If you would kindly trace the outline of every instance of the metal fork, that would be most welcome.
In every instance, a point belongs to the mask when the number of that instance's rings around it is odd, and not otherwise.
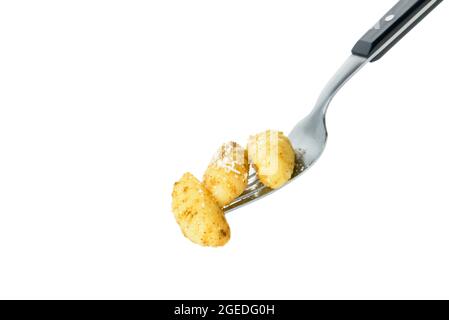
[[[356,44],[352,50],[352,54],[344,63],[323,89],[313,109],[309,115],[298,123],[290,133],[289,138],[297,154],[295,169],[289,182],[298,177],[313,165],[323,153],[327,139],[327,132],[325,118],[327,109],[332,99],[348,80],[358,72],[366,63],[377,61],[398,42],[429,13],[443,1],[441,0],[401,0],[378,21]],[[249,203],[257,200],[279,189],[274,190],[266,187],[257,179],[257,175],[253,172],[248,179],[248,186],[242,195],[233,202],[224,208],[225,214]]]

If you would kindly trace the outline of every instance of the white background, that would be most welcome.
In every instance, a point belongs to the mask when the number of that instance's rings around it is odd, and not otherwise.
[[[228,215],[233,237],[225,248],[214,249],[198,247],[183,237],[170,211],[172,184],[187,170],[200,177],[219,144],[232,139],[244,144],[249,135],[268,128],[288,131],[311,109],[322,87],[351,51],[354,42],[394,4],[395,0],[293,1],[230,0],[224,1],[88,1],[2,1],[0,5],[0,298],[254,298],[449,298],[449,213],[448,190],[449,173],[447,76],[449,71],[447,37],[449,8],[445,1],[381,61],[369,65],[340,92],[329,109],[327,121],[330,136],[327,149],[318,164],[298,180],[273,195]]]

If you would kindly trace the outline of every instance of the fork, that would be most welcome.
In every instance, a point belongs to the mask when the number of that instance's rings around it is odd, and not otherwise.
[[[296,153],[296,162],[292,176],[288,182],[293,181],[311,167],[319,158],[323,152],[327,141],[327,132],[325,118],[327,109],[331,101],[336,94],[352,76],[368,63],[377,61],[398,42],[429,13],[444,0],[401,0],[380,19],[355,45],[350,56],[344,63],[323,89],[313,109],[309,115],[298,123],[290,133],[289,138]],[[248,185],[245,191],[235,200],[224,208],[225,213],[229,212],[279,190],[266,187],[259,181],[256,174],[252,173],[248,179]]]

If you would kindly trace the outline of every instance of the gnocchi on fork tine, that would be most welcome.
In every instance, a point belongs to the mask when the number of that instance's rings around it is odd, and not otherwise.
[[[378,60],[398,42],[429,13],[440,4],[443,0],[401,0],[380,19],[376,25],[365,34],[355,45],[350,56],[324,88],[310,114],[296,125],[289,135],[290,140],[296,152],[295,168],[290,182],[312,166],[319,158],[324,150],[327,139],[327,133],[325,121],[325,117],[328,106],[335,95],[353,75],[369,62],[374,62]],[[256,175],[252,174],[249,178],[247,189],[236,199],[223,208],[226,213],[259,199],[279,189],[271,189],[260,182]]]

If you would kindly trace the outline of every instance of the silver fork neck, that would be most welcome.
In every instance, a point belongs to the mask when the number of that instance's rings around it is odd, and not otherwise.
[[[333,98],[336,94],[346,83],[350,79],[370,60],[356,55],[351,55],[338,70],[335,75],[331,78],[322,91],[310,116],[315,116],[324,117],[326,113],[328,107]]]

